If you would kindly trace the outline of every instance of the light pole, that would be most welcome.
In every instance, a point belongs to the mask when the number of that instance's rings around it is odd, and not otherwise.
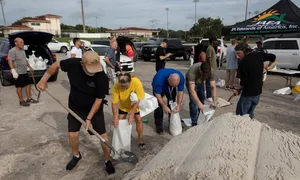
[[[169,32],[168,27],[169,23],[168,18],[168,14],[169,8],[165,8],[165,9],[167,12],[167,38],[169,38]]]
[[[94,17],[96,18],[96,33],[98,33],[98,16]]]
[[[197,24],[197,2],[198,4],[199,0],[193,0],[193,3],[195,3],[195,24]]]
[[[84,11],[83,0],[81,0],[81,5],[82,17],[83,31],[84,34],[86,32],[85,23]]]
[[[3,4],[3,0],[0,0],[2,12],[4,24],[5,28],[6,26],[6,20],[4,10]]]
[[[148,22],[151,22],[152,26],[151,26],[153,30],[154,28],[154,26],[157,21],[156,19],[153,19]]]
[[[246,5],[245,16],[245,20],[247,20],[248,10],[248,0],[246,0]]]

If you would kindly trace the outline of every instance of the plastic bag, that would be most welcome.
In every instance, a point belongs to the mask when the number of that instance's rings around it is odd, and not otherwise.
[[[176,136],[182,133],[182,128],[180,114],[178,113],[172,113],[170,119],[170,129],[169,129],[171,134],[173,135],[171,136]],[[173,111],[176,106],[177,104],[175,101],[172,105],[171,103],[171,108]]]
[[[288,95],[292,93],[292,91],[290,87],[285,87],[287,88],[281,88],[283,89],[276,90],[273,92],[274,94],[283,95]]]
[[[140,116],[143,117],[149,114],[154,111],[154,110],[158,108],[158,103],[157,98],[147,93],[145,93],[145,97],[141,100],[140,99],[139,108],[140,112]],[[130,95],[130,99],[132,104],[138,102],[138,98],[136,94],[137,93],[132,92]]]
[[[112,141],[112,145],[118,152],[122,149],[129,151],[131,150],[131,135],[132,125],[130,124],[128,124],[128,120],[126,119],[122,120],[119,120],[119,126],[116,128],[114,128]],[[119,157],[115,154],[112,154],[112,157],[115,159]]]
[[[218,81],[216,84],[217,87],[222,88],[225,86],[225,80],[221,79],[219,80]]]

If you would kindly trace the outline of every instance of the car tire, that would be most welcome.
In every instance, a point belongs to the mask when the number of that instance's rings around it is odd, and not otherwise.
[[[148,58],[144,58],[144,61],[148,62],[149,61],[152,59]]]
[[[176,60],[176,57],[170,57],[171,60]]]
[[[50,82],[55,82],[57,80],[58,74],[54,75],[52,75],[49,79]]]
[[[0,77],[1,85],[4,86],[10,86],[11,84],[12,83],[4,78],[4,73],[1,69],[0,72]]]
[[[60,48],[60,52],[62,53],[66,53],[68,50],[68,48],[64,46]]]
[[[191,56],[191,53],[189,52],[185,52],[184,56],[183,57],[184,60],[189,60]]]

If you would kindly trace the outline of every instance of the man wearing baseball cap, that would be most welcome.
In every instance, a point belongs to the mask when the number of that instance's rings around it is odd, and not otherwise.
[[[160,70],[165,68],[167,58],[168,58],[173,54],[169,53],[167,55],[166,51],[167,45],[167,39],[163,39],[163,40],[158,48],[157,48],[155,56],[156,56],[156,72],[158,72]]]
[[[93,129],[107,141],[109,141],[105,126],[103,107],[105,95],[108,88],[108,79],[101,66],[99,55],[96,52],[88,51],[83,54],[82,58],[72,58],[56,62],[52,65],[51,65],[38,84],[39,89],[44,90],[47,88],[47,80],[60,68],[62,71],[67,72],[71,88],[69,96],[69,108],[84,120],[87,124],[85,128],[87,130],[92,125]],[[81,153],[79,151],[79,131],[81,127],[81,123],[76,120],[71,114],[68,114],[68,122],[69,142],[72,148],[73,154],[73,159],[66,165],[66,170],[71,170],[75,167],[82,157]],[[110,150],[105,144],[101,143],[105,158],[106,171],[109,175],[115,173],[115,169],[110,160]]]

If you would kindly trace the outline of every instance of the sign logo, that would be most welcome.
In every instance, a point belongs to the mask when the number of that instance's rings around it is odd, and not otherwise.
[[[272,20],[283,22],[288,22],[284,20],[284,18],[286,15],[287,14],[282,14],[278,13],[278,10],[271,10],[267,12],[265,12],[259,15],[255,18],[254,17],[253,22],[257,22],[265,20]]]

